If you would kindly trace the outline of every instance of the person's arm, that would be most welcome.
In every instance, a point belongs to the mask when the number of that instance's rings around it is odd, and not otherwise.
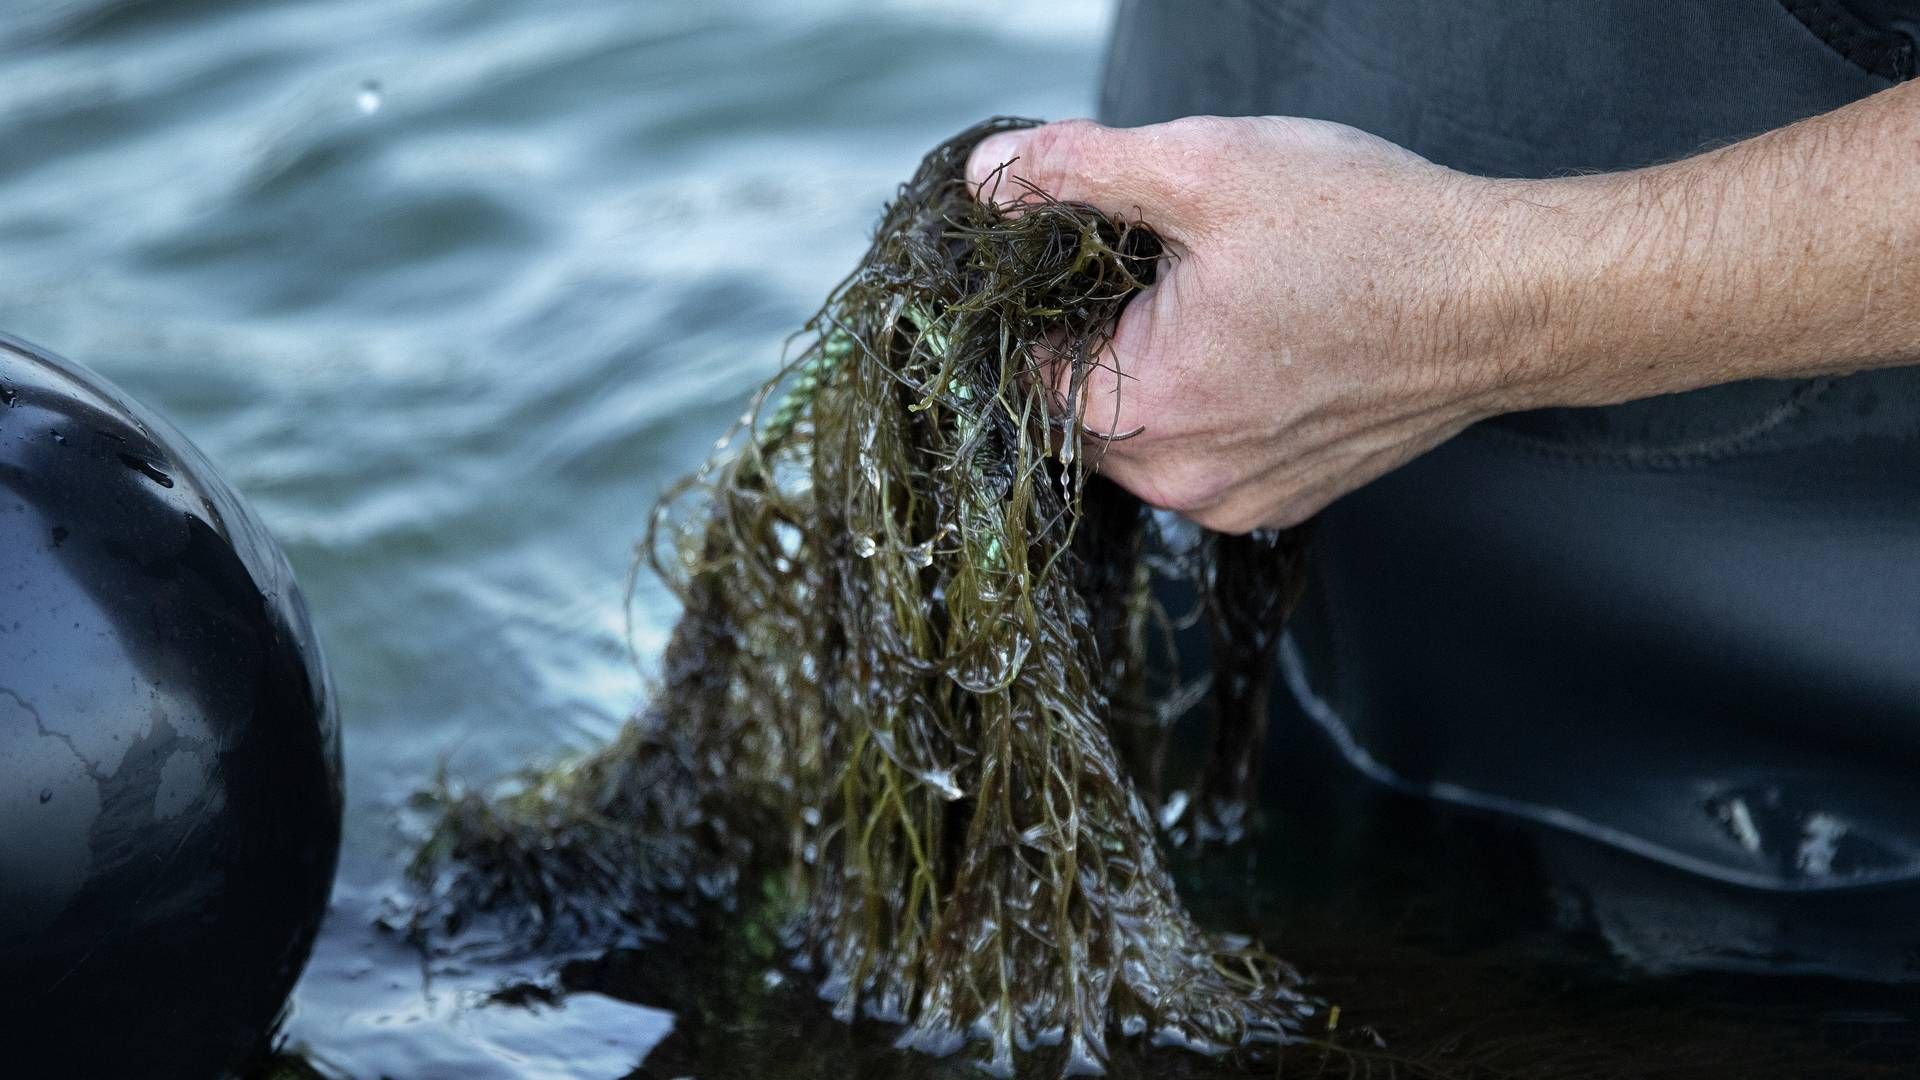
[[[989,185],[999,163],[1058,197],[1145,219],[1166,235],[1177,259],[1124,316],[1111,353],[1122,374],[1092,378],[1081,409],[1093,431],[1141,433],[1105,446],[1101,469],[1140,496],[1224,532],[1292,524],[1477,420],[1499,413],[1547,406],[1604,404],[1745,378],[1800,376],[1920,363],[1920,84],[1908,84],[1798,124],[1672,164],[1628,172],[1531,181],[1489,180],[1453,172],[1349,127],[1288,118],[1195,118],[1130,130],[1076,121],[993,137],[976,150],[968,175]]]

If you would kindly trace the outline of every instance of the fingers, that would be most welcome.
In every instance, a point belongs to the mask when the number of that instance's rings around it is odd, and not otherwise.
[[[1109,441],[1116,452],[1136,437],[1145,435],[1157,379],[1166,377],[1165,365],[1155,358],[1154,334],[1163,327],[1161,310],[1170,291],[1165,279],[1134,297],[1122,314],[1112,339],[1086,358],[1056,354],[1048,374],[1062,413],[1077,416],[1091,454],[1101,454],[1100,442]]]
[[[1207,170],[1198,150],[1206,141],[1190,120],[1136,129],[1108,128],[1083,119],[996,134],[981,142],[970,155],[966,176],[982,200],[1009,206],[1034,198],[1031,188],[1062,201],[1086,203],[1109,215],[1142,220],[1175,244],[1175,250],[1190,251],[1205,221],[1194,178]],[[1097,468],[1155,505],[1165,505],[1182,496],[1177,490],[1158,490],[1159,477],[1145,465],[1164,450],[1155,418],[1167,419],[1163,406],[1177,397],[1178,366],[1170,361],[1189,344],[1175,340],[1181,327],[1178,298],[1184,287],[1178,262],[1126,306],[1112,339],[1091,356],[1054,355],[1044,359],[1059,413],[1080,426],[1082,454]]]
[[[1033,197],[1016,178],[1055,198],[1089,204],[1111,215],[1145,219],[1164,235],[1176,235],[1165,223],[1179,216],[1162,173],[1151,166],[1159,142],[1150,129],[1112,129],[1082,119],[996,134],[982,141],[969,158],[966,177],[979,189],[979,198],[1010,205]],[[1113,339],[1089,357],[1065,355],[1063,340],[1053,342],[1054,355],[1043,357],[1059,414],[1076,416],[1088,438],[1088,453],[1099,456],[1101,440],[1119,440],[1140,430],[1144,423],[1140,387],[1171,290],[1171,273],[1163,268],[1160,282],[1134,298],[1124,310]]]
[[[1143,219],[1165,234],[1177,235],[1183,215],[1180,196],[1165,169],[1163,141],[1155,128],[1109,128],[1087,120],[1071,120],[992,135],[978,144],[968,160],[967,177],[984,201],[1010,205],[1032,198],[1020,180],[1061,201],[1088,203],[1108,214]]]

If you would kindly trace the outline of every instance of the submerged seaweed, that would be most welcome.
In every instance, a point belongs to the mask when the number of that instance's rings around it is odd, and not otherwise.
[[[1023,1050],[1054,1045],[1070,1072],[1099,1072],[1114,1034],[1212,1051],[1289,1038],[1312,1009],[1292,971],[1250,943],[1203,932],[1181,902],[1157,833],[1169,715],[1182,702],[1148,672],[1165,617],[1153,599],[1156,576],[1189,577],[1211,628],[1215,746],[1191,799],[1181,784],[1159,817],[1187,840],[1232,839],[1241,829],[1265,717],[1266,678],[1301,548],[1295,535],[1160,541],[1152,511],[1096,475],[1102,443],[1080,424],[1075,393],[1056,398],[1052,371],[1067,364],[1072,386],[1102,362],[1119,314],[1166,256],[1152,230],[1019,186],[1020,208],[977,200],[961,176],[968,151],[985,135],[1027,122],[1000,120],[977,126],[934,150],[886,209],[871,249],[806,328],[802,347],[755,402],[735,452],[719,454],[656,511],[644,550],[684,603],[652,702],[613,744],[585,761],[529,778],[505,798],[457,797],[414,867],[427,892],[414,926],[440,933],[485,914],[522,939],[590,941],[620,927],[656,933],[750,887],[783,898],[790,953],[847,1020],[861,1015],[901,1025],[900,1044],[939,1054],[980,1042],[988,1069],[1007,1075]]]

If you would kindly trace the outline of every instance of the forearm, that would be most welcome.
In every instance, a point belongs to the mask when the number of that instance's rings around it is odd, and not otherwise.
[[[1605,404],[1747,378],[1809,375],[1920,361],[1920,85],[1886,92],[1831,114],[1673,165],[1610,175],[1527,181],[1472,178],[1351,128],[1308,119],[1195,117],[1131,130],[1074,122],[997,135],[973,153],[968,178],[990,199],[1002,166],[1051,195],[1151,223],[1176,257],[1122,315],[1101,363],[1059,392],[1094,434],[1126,435],[1100,445],[1097,468],[1140,498],[1222,532],[1290,526],[1487,416],[1534,407]]]
[[[1677,163],[1627,173],[1492,185],[1489,213],[1498,224],[1488,258],[1506,260],[1497,274],[1516,283],[1498,408],[1602,404],[1748,378],[1811,376],[1920,362],[1920,84],[1907,84],[1822,116]]]

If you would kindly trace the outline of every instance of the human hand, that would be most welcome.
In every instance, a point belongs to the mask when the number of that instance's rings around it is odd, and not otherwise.
[[[1010,203],[1022,190],[995,170],[1025,179],[1052,196],[1146,222],[1162,235],[1172,255],[1155,284],[1132,301],[1119,323],[1107,361],[1085,381],[1079,412],[1095,435],[1139,433],[1093,450],[1099,470],[1146,501],[1224,533],[1298,524],[1340,495],[1392,469],[1473,422],[1509,407],[1507,347],[1529,304],[1499,239],[1485,181],[1444,169],[1389,143],[1343,125],[1298,119],[1201,117],[1130,130],[1072,121],[992,136],[973,153],[967,174],[986,199]]]

